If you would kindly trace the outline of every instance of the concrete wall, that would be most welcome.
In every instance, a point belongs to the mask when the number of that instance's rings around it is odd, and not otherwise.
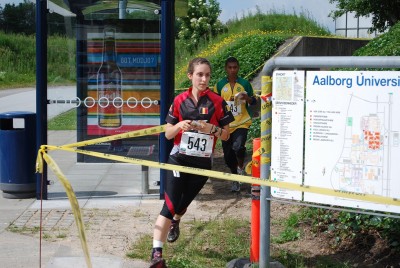
[[[369,40],[354,39],[336,38],[307,37],[302,37],[300,41],[297,44],[287,56],[352,56],[355,50],[367,44]]]

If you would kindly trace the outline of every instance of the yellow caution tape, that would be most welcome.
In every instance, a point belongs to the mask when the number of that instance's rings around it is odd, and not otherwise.
[[[121,139],[138,137],[158,134],[165,131],[165,125],[161,125],[140,130],[128,132],[122,134],[118,134],[105,137],[88,140],[70,144],[66,145],[63,146],[65,147],[77,147],[93,145],[99,143],[107,142]]]
[[[267,180],[254,177],[240,175],[197,168],[175,165],[128,157],[90,151],[79,149],[70,148],[68,145],[64,146],[54,146],[46,145],[45,147],[50,150],[58,149],[78,153],[96,157],[128,163],[140,165],[169,170],[173,170],[193,174],[202,174],[209,177],[233,181],[238,181],[243,183],[256,184],[267,186],[283,188],[287,189],[333,196],[353,199],[390,205],[400,205],[400,201],[396,198],[386,197],[370,194],[336,190],[325,188],[292,183]]]
[[[40,171],[43,172],[43,165],[42,167],[43,161],[39,159],[41,159],[40,155],[42,156],[48,165],[48,166],[56,175],[60,181],[64,188],[68,197],[75,220],[77,226],[78,232],[80,239],[82,248],[84,252],[87,267],[92,268],[92,266],[88,248],[86,238],[85,231],[80,210],[79,204],[76,197],[71,185],[50,155],[45,152],[42,145],[38,155],[39,162],[38,166]]]
[[[262,155],[262,154],[266,152],[266,151],[265,149],[260,147],[260,148],[253,152],[252,157],[253,158],[255,158]]]
[[[251,170],[252,166],[259,168],[260,168],[260,165],[263,164],[270,163],[271,161],[272,160],[268,157],[261,157],[262,154],[269,153],[266,149],[260,147],[260,148],[253,152],[252,157],[252,161],[247,164],[246,169],[245,168],[247,174],[251,174]],[[256,158],[260,156],[260,160],[256,159]]]
[[[248,174],[252,174],[252,166],[254,165],[254,161],[250,161],[245,167],[244,169],[247,175]]]

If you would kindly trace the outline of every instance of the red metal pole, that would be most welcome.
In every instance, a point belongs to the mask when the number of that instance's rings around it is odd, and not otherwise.
[[[260,229],[260,185],[252,184],[251,191],[252,200],[251,213],[251,238],[250,259],[251,263],[258,263],[259,259],[259,251]],[[252,176],[260,178],[260,160],[261,154],[257,153],[257,152],[260,147],[260,138],[255,138],[253,141],[253,145],[252,168]]]

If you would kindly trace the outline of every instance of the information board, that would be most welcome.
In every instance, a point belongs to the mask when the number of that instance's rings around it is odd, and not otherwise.
[[[275,71],[273,75],[272,106],[272,134],[271,157],[271,179],[275,181],[288,182],[302,184],[303,156],[303,125],[302,125],[304,114],[304,71]],[[298,191],[293,191],[275,187],[271,187],[271,195],[274,197],[297,200],[301,200],[302,196],[302,192]]]
[[[400,112],[400,72],[356,71],[349,72],[335,71],[308,71],[307,75],[306,92],[305,152],[304,184],[359,194],[367,193],[387,197],[400,198],[400,164],[400,144],[399,140],[400,122],[396,117]],[[309,193],[304,192],[304,201],[366,209],[400,213],[400,207],[367,202]]]

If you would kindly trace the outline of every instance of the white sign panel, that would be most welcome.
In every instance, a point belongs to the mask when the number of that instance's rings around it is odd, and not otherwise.
[[[339,72],[309,71],[307,77],[305,147],[305,164],[304,185],[314,186],[355,193],[364,193],[396,198],[400,198],[400,121],[397,117],[400,113],[400,72]],[[304,192],[304,201],[366,209],[400,213],[400,207],[334,197]]]
[[[302,184],[303,154],[303,136],[304,98],[304,71],[275,71],[273,75],[272,106],[272,134],[271,155],[271,179],[275,181],[296,183],[297,184]],[[271,195],[275,197],[288,199],[301,200],[302,196],[302,192],[289,190],[275,187],[271,187]]]

